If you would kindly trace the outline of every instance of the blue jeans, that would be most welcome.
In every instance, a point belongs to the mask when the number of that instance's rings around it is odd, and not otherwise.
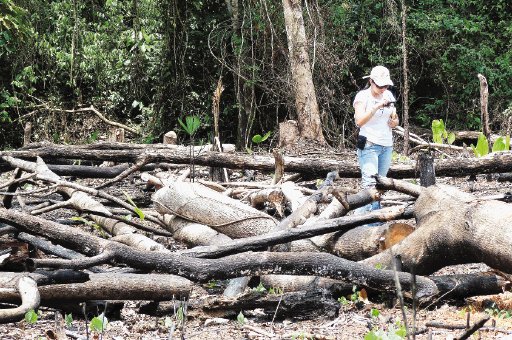
[[[374,187],[376,183],[375,179],[371,177],[376,174],[386,177],[391,164],[393,147],[391,146],[383,146],[367,141],[364,150],[357,149],[357,154],[362,176],[362,188],[364,189]],[[354,214],[363,214],[370,211],[379,209],[381,208],[379,200],[372,203],[356,209]]]

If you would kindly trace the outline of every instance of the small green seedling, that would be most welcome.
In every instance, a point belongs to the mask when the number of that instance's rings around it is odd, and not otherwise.
[[[32,309],[28,311],[25,314],[24,318],[27,323],[32,325],[36,323],[38,320],[38,313]]]
[[[104,313],[103,313],[98,316],[91,319],[89,326],[89,328],[92,332],[96,332],[100,333],[104,332],[108,324],[108,320],[105,316]]]
[[[270,131],[265,134],[266,135],[260,136],[262,135],[257,134],[252,137],[252,142],[256,144],[259,144],[267,140],[270,136],[272,132],[273,131]]]
[[[237,322],[241,325],[243,325],[247,323],[247,320],[241,310],[237,317]]]

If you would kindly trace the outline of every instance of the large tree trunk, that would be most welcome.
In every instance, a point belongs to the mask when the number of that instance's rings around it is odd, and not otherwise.
[[[307,38],[306,37],[302,12],[302,8],[300,0],[282,0],[283,6],[285,23],[288,39],[289,59],[293,88],[295,92],[295,100],[300,136],[304,138],[324,144],[325,140],[323,135],[319,109],[316,96],[309,59]]]
[[[472,195],[460,191],[453,187],[438,185],[434,185],[422,190],[415,204],[415,215],[417,222],[417,227],[415,231],[400,243],[385,251],[361,262],[371,265],[381,264],[390,269],[394,256],[400,256],[404,271],[413,271],[418,274],[430,274],[447,265],[478,262],[482,262],[491,267],[512,274],[512,231],[509,224],[512,219],[512,205],[503,202],[491,200],[487,201],[482,201]]]
[[[198,183],[174,182],[160,189],[154,194],[153,199],[159,212],[163,214],[171,214],[179,216],[188,220],[206,225],[231,238],[240,238],[250,236],[261,235],[273,229],[278,222],[270,216],[237,200],[232,199]]]

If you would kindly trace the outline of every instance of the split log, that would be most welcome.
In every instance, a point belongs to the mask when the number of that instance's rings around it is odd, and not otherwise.
[[[462,192],[453,187],[441,185],[434,185],[427,188],[422,188],[415,204],[415,216],[417,223],[416,231],[401,242],[390,249],[361,262],[373,266],[380,263],[390,269],[394,255],[399,255],[402,260],[404,271],[413,271],[418,274],[430,274],[446,265],[469,263],[484,263],[491,267],[512,274],[512,239],[509,226],[512,215],[512,205],[503,202],[491,200],[482,201],[470,194]],[[397,183],[401,181],[391,181]]]
[[[332,252],[343,258],[355,261],[359,261],[374,255],[390,248],[404,239],[414,231],[413,227],[404,223],[394,223],[390,225],[383,225],[375,227],[363,226],[358,227],[336,236],[331,239],[333,243],[328,247],[328,251]]]
[[[190,164],[190,149],[182,146],[135,144],[121,144],[97,143],[86,146],[79,146],[44,144],[36,148],[13,151],[1,151],[0,156],[8,156],[33,159],[39,156],[49,163],[56,159],[77,159],[98,161],[111,160],[121,163],[126,162],[134,163],[141,157],[147,157],[149,162],[159,162],[181,164]],[[486,157],[478,158],[450,159],[436,160],[435,167],[437,176],[461,177],[473,174],[508,172],[512,163],[512,153],[495,153]],[[237,169],[251,169],[271,172],[275,170],[275,162],[273,157],[260,156],[256,155],[230,154],[208,151],[205,146],[202,150],[195,151],[194,161],[196,165],[213,166]],[[284,157],[285,171],[313,175],[321,178],[333,170],[337,170],[342,178],[360,178],[359,166],[355,160],[353,162],[330,160],[325,160],[314,158]],[[415,165],[393,164],[387,175],[393,178],[416,178],[417,172]],[[3,163],[0,167],[4,171],[12,168]]]

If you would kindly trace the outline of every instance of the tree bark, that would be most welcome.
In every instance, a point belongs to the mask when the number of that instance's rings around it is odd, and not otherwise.
[[[188,220],[203,224],[215,229],[219,232],[232,238],[238,238],[263,234],[273,229],[278,222],[270,216],[237,200],[232,199],[198,183],[173,182],[160,189],[154,194],[153,199],[159,212],[163,214],[171,214],[179,216]]]
[[[112,160],[119,162],[135,162],[142,157],[146,157],[148,162],[156,162],[182,164],[190,164],[189,148],[181,146],[158,146],[154,147],[143,145],[98,143],[94,145],[84,146],[55,145],[51,144],[28,150],[8,151],[1,151],[0,156],[34,159],[39,156],[47,161],[59,159],[76,159],[97,161]],[[477,174],[501,172],[509,172],[512,165],[512,153],[497,153],[481,158],[449,159],[435,160],[436,176],[463,177],[472,174]],[[349,178],[360,178],[360,171],[357,162],[340,161],[328,159],[289,157],[284,157],[285,172],[296,172],[321,177],[334,170],[338,170],[340,177]],[[215,166],[237,169],[251,169],[271,172],[275,171],[275,162],[273,157],[239,154],[228,154],[202,150],[197,153],[194,160],[196,165]],[[391,166],[387,176],[394,178],[414,178],[418,176],[415,165],[397,164]],[[4,162],[0,166],[5,171],[12,169],[12,167]]]
[[[292,79],[293,89],[295,93],[295,101],[300,137],[325,144],[325,140],[323,135],[319,109],[314,85],[312,75],[308,52],[308,45],[304,25],[301,2],[298,0],[282,0],[288,45],[290,69]]]
[[[404,127],[404,154],[407,155],[409,154],[409,131],[410,133],[409,124],[409,90],[408,71],[409,73],[408,64],[408,60],[407,55],[408,51],[407,44],[407,8],[405,0],[401,0],[402,18],[402,30],[401,34],[402,42],[402,54],[403,76],[403,89],[402,93],[403,97],[402,103],[403,109],[403,119],[402,119]]]
[[[317,253],[273,253],[269,252],[247,253],[225,257],[220,259],[201,259],[170,253],[143,251],[115,242],[93,236],[81,231],[30,215],[0,208],[0,222],[11,224],[23,231],[44,236],[58,243],[64,243],[77,250],[90,256],[98,255],[103,252],[111,252],[116,263],[123,263],[134,268],[146,270],[157,270],[171,274],[176,274],[197,282],[206,282],[212,279],[224,279],[243,276],[273,274],[314,275],[338,279],[349,279],[354,283],[379,289],[394,289],[394,272],[389,270],[378,270],[365,265],[345,260],[329,254]],[[431,280],[418,276],[416,282],[416,298],[430,298],[437,293],[437,288]],[[398,273],[399,280],[404,290],[410,290],[412,286],[411,275],[404,273]]]
[[[430,274],[446,265],[478,262],[482,262],[491,267],[512,274],[512,242],[509,225],[512,218],[512,205],[503,202],[490,200],[482,201],[470,194],[462,192],[452,187],[437,185],[422,189],[415,205],[415,216],[417,223],[416,231],[410,235],[400,243],[385,251],[361,262],[372,266],[378,264],[391,268],[392,260],[395,254],[401,257],[404,271],[413,271],[418,274]]]
[[[17,293],[21,300],[21,305],[17,307],[8,309],[0,309],[0,323],[5,323],[14,322],[22,320],[24,316],[28,311],[37,309],[39,307],[40,299],[39,292],[37,288],[37,285],[34,280],[28,277],[20,277],[17,282]]]
[[[482,132],[486,137],[489,142],[491,133],[489,125],[488,101],[488,84],[485,76],[481,74],[477,74],[480,84],[480,96],[481,116]],[[490,147],[490,142],[489,145]]]

